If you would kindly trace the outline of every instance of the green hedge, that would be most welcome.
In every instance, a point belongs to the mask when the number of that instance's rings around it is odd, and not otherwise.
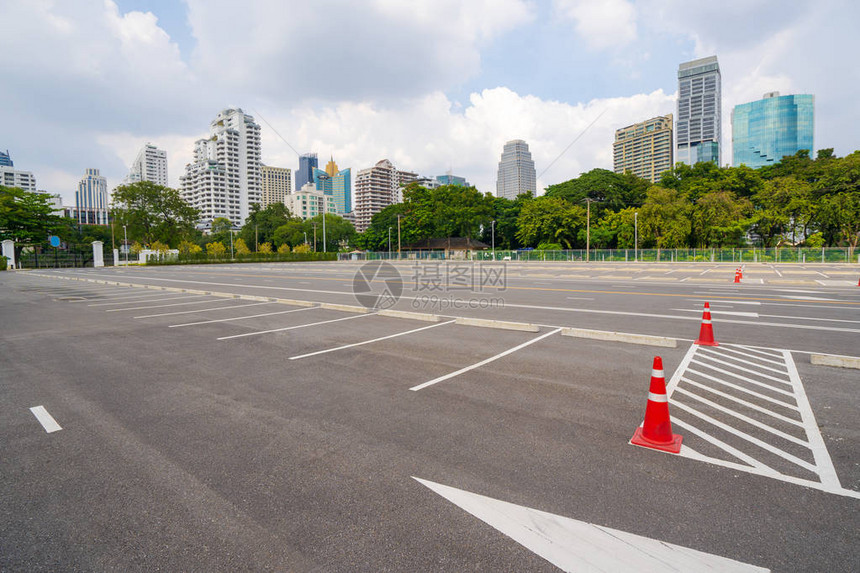
[[[337,261],[337,253],[318,253],[274,253],[270,254],[258,253],[253,253],[245,255],[235,255],[232,259],[228,256],[209,255],[205,253],[191,254],[180,254],[176,257],[158,258],[150,256],[147,261],[147,265],[174,265],[197,264],[218,264],[241,263],[322,261]]]

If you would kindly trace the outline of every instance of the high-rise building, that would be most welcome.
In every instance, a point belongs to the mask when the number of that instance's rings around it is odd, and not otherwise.
[[[331,214],[337,214],[337,208],[334,197],[323,192],[317,189],[312,181],[295,193],[288,195],[286,199],[286,204],[292,215],[307,219],[315,217],[323,212]]]
[[[357,174],[355,188],[356,199],[355,204],[355,224],[357,232],[362,232],[369,227],[373,216],[389,205],[402,202],[402,187],[417,180],[417,173],[397,170],[389,160],[383,159],[373,167],[361,170]]]
[[[78,224],[101,225],[108,225],[108,195],[106,178],[100,175],[99,169],[88,168],[79,183],[75,194],[76,206],[76,217]]]
[[[515,200],[519,194],[530,192],[536,193],[536,174],[535,165],[530,153],[528,145],[525,141],[517,139],[507,142],[504,146],[498,167],[497,182],[497,196]]]
[[[691,165],[700,162],[713,162],[719,166],[721,155],[721,77],[717,56],[713,56],[680,64],[678,72],[678,98],[676,124],[676,144],[675,161]]]
[[[352,211],[352,199],[351,168],[340,170],[332,158],[327,164],[325,171],[318,168],[313,168],[313,181],[317,189],[328,195],[333,196],[338,209],[338,213],[343,214]]]
[[[779,92],[770,92],[765,94],[761,100],[735,106],[732,112],[732,145],[734,166],[746,165],[752,168],[756,168],[777,163],[785,156],[793,156],[800,150],[813,151],[814,119],[814,96],[809,94],[780,96]]]
[[[269,166],[261,164],[261,199],[260,206],[263,208],[270,204],[279,203],[286,204],[286,198],[291,194],[291,169],[278,167]]]
[[[658,182],[662,173],[673,168],[673,138],[672,134],[673,122],[672,113],[665,116],[660,116],[616,130],[613,148],[615,173],[622,173],[629,172],[654,183]]]
[[[164,186],[168,186],[167,156],[166,151],[159,149],[150,143],[146,143],[140,150],[125,179],[124,183],[128,184],[143,181],[147,181]]]
[[[222,110],[210,124],[210,137],[195,142],[194,161],[186,166],[184,175],[180,177],[180,192],[185,201],[200,211],[200,222],[207,227],[216,217],[224,217],[230,220],[234,226],[241,226],[248,217],[251,203],[261,203],[262,194],[260,126],[255,122],[253,117],[236,108]]]
[[[441,185],[453,185],[467,187],[471,186],[465,178],[453,175],[450,171],[446,174],[437,176],[436,179]]]
[[[0,185],[7,187],[13,187],[22,189],[29,192],[36,192],[36,181],[32,172],[19,170],[14,169],[14,164],[7,149],[6,153],[0,152]]]
[[[314,181],[313,174],[313,170],[318,167],[318,157],[316,153],[307,153],[299,156],[299,167],[295,174],[295,189],[298,190],[302,189],[305,184]]]

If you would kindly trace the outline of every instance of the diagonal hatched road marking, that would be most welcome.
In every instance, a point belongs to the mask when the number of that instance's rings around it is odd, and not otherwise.
[[[701,453],[684,444],[679,455],[698,460],[821,490],[826,492],[860,499],[860,492],[843,488],[829,454],[790,351],[777,349],[753,349],[738,345],[703,348],[693,343],[666,387],[676,414],[680,411],[682,417],[672,416],[672,422],[701,439],[706,447],[727,454],[725,458]]]

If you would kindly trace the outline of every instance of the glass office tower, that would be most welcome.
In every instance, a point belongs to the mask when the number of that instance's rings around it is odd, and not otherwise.
[[[676,120],[676,146],[675,161],[691,165],[696,163],[710,161],[720,165],[721,119],[721,76],[717,56],[705,58],[680,64],[678,72],[678,104]]]
[[[299,156],[299,167],[295,174],[295,188],[297,192],[306,184],[314,181],[313,170],[318,167],[318,157],[316,153],[306,153]]]
[[[756,168],[780,162],[784,156],[791,156],[803,149],[813,152],[814,110],[814,96],[809,94],[780,96],[778,92],[765,93],[763,99],[735,106],[732,113],[733,166],[738,166],[742,164],[752,168]]]

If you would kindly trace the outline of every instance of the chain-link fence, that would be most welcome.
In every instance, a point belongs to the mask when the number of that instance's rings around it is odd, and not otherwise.
[[[439,251],[364,252],[342,253],[338,255],[339,260],[441,260],[445,259],[515,261],[578,261],[609,262],[705,262],[752,263],[756,262],[773,263],[860,263],[860,257],[850,248],[787,248],[682,249],[594,249],[587,253],[585,249],[561,250],[527,250]]]

